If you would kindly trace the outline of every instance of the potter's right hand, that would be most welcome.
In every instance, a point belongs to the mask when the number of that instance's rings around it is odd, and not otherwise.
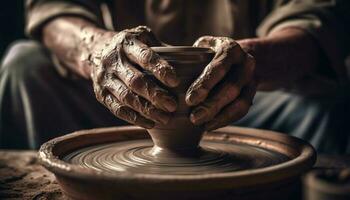
[[[175,100],[166,90],[162,88],[149,78],[143,71],[147,71],[157,78],[160,82],[169,87],[174,87],[179,83],[174,68],[166,61],[160,58],[149,46],[160,46],[161,44],[152,33],[149,28],[140,26],[140,27],[125,30],[118,33],[111,33],[110,37],[103,41],[102,47],[94,49],[97,53],[93,54],[91,60],[93,64],[91,75],[92,76],[94,91],[99,102],[103,104],[117,117],[134,124],[147,128],[152,128],[155,122],[166,124],[170,118],[170,112],[175,112],[177,104]]]

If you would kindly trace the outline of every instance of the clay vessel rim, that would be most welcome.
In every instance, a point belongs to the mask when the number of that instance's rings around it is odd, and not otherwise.
[[[235,187],[233,184],[238,184],[237,187],[246,186],[256,184],[288,179],[299,175],[313,166],[316,160],[316,153],[312,146],[303,140],[283,134],[271,131],[247,128],[229,127],[222,128],[205,135],[204,139],[212,137],[221,137],[225,135],[235,134],[254,138],[260,141],[273,141],[279,145],[294,149],[295,157],[288,161],[275,165],[267,167],[255,169],[224,173],[219,173],[195,175],[177,175],[143,174],[139,173],[137,174],[125,172],[117,173],[99,172],[92,169],[83,168],[78,165],[70,164],[59,159],[58,155],[54,155],[53,150],[55,146],[69,139],[73,139],[77,137],[89,137],[93,135],[109,132],[111,134],[122,131],[126,132],[131,131],[149,136],[145,129],[133,126],[125,126],[123,127],[113,127],[79,131],[53,139],[43,144],[39,151],[39,160],[46,168],[57,176],[62,176],[87,180],[119,182],[132,185],[152,183],[159,182],[171,184],[177,184],[180,180],[182,184],[207,183],[230,183],[230,188]]]
[[[203,54],[207,53],[211,54],[215,52],[212,49],[203,47],[184,46],[154,46],[156,47],[151,47],[152,49],[153,50],[158,53],[174,53],[191,54]]]
[[[323,173],[324,173],[324,170],[313,170],[313,171],[305,175],[305,182],[304,182],[307,187],[311,189],[328,193],[333,194],[339,194],[344,193],[342,194],[350,193],[350,184],[348,183],[333,183],[323,179],[318,176]],[[332,170],[336,170],[338,169],[334,169]]]

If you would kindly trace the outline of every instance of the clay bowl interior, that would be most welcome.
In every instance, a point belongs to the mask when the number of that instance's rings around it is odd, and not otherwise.
[[[157,199],[219,199],[255,199],[278,198],[288,199],[296,190],[295,186],[299,179],[300,175],[312,167],[316,158],[315,150],[307,143],[299,139],[275,132],[253,129],[233,127],[227,127],[204,134],[201,143],[212,142],[224,143],[230,145],[239,145],[257,148],[263,151],[271,151],[285,155],[288,159],[280,163],[266,167],[220,173],[182,174],[132,173],[127,171],[113,172],[100,171],[93,169],[85,168],[80,165],[69,163],[63,160],[65,156],[78,149],[109,143],[126,141],[151,140],[146,130],[133,126],[126,126],[78,131],[61,137],[56,138],[43,144],[39,152],[39,159],[44,166],[55,175],[65,194],[71,199],[146,199],[150,198]]]

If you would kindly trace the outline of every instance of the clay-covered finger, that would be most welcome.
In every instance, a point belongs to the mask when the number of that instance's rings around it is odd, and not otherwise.
[[[118,100],[120,102],[136,111],[143,116],[153,121],[164,124],[167,124],[170,119],[170,115],[159,109],[158,109],[148,101],[133,92],[121,81],[116,78],[115,78],[109,82],[106,86],[106,87]]]
[[[186,94],[186,103],[191,106],[197,105],[198,104],[206,99],[209,93],[214,87],[216,85],[223,79],[234,65],[241,64],[245,56],[243,50],[237,45],[230,47],[225,47],[219,50],[216,54],[213,59],[206,67],[199,77],[194,82],[189,88]]]
[[[133,39],[130,45],[124,45],[124,50],[128,58],[133,62],[137,64],[144,69],[150,72],[160,81],[167,86],[171,87],[175,87],[179,84],[179,80],[176,75],[175,69],[165,60],[163,59],[147,45],[136,39]]]
[[[190,115],[190,119],[193,124],[199,125],[209,121],[213,119],[215,115],[219,113],[220,110],[231,102],[235,100],[238,96],[240,94],[241,86],[240,84],[229,81],[228,81],[223,84],[220,87],[216,93],[210,98],[193,109]]]
[[[136,38],[145,44],[149,45],[150,46],[162,46],[162,43],[156,36],[149,27],[145,26],[139,26],[133,29],[132,29],[138,36]],[[138,33],[140,34],[137,34]]]
[[[218,114],[221,109],[237,98],[240,93],[241,88],[246,84],[253,78],[253,74],[255,66],[255,61],[252,56],[248,55],[244,63],[244,67],[240,68],[232,69],[227,76],[228,76],[225,82],[221,84],[215,89],[216,91],[202,103],[201,103],[195,108],[193,110],[190,116],[191,122],[198,125],[212,120],[216,114]]]
[[[230,104],[225,107],[220,113],[215,116],[212,120],[205,124],[205,129],[210,131],[230,124],[231,123],[240,119],[246,115],[249,109],[252,104],[253,99],[256,92],[256,86],[254,82],[243,89],[240,96],[234,101]]]
[[[124,82],[127,87],[137,94],[141,96],[150,102],[156,107],[168,112],[175,112],[177,105],[176,100],[170,95],[168,91],[160,87],[145,74],[141,72],[129,63],[127,62],[122,62],[118,68],[119,69],[114,72],[118,78]]]
[[[106,107],[117,117],[128,122],[145,128],[150,129],[154,127],[154,122],[142,116],[127,106],[118,101],[118,99],[111,94],[107,94],[104,98],[103,102]]]
[[[214,47],[217,39],[217,37],[209,36],[203,36],[198,39],[197,40],[193,45],[195,47],[204,47],[209,48]]]

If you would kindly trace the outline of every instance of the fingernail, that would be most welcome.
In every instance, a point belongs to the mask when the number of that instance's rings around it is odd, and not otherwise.
[[[154,124],[146,124],[145,123],[144,128],[148,129],[152,129],[154,126]]]
[[[164,101],[164,105],[165,109],[169,112],[174,112],[176,109],[177,105],[176,101],[170,98],[166,98]]]
[[[207,115],[207,110],[203,108],[197,108],[193,110],[190,117],[191,117],[191,121],[195,124],[199,124],[203,123],[205,118]]]
[[[155,125],[154,122],[151,122],[147,120],[142,120],[142,121],[139,125],[143,127],[144,128],[148,129],[152,129]]]
[[[198,98],[198,93],[194,91],[193,91],[188,95],[186,97],[186,102],[191,106],[196,104],[198,102],[196,102]]]

